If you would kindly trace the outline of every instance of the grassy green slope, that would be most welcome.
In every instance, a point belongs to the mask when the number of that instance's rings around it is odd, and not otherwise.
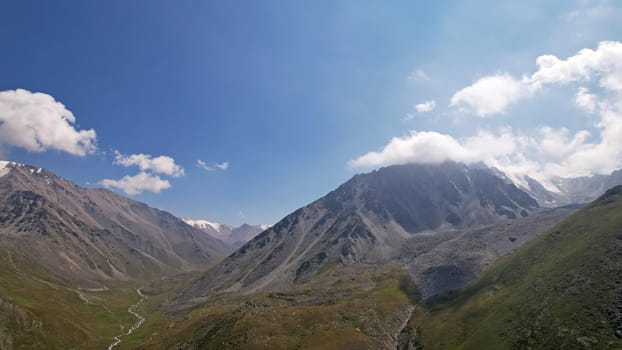
[[[622,187],[618,186],[584,209],[573,215],[547,233],[531,241],[514,253],[499,260],[474,283],[459,292],[448,294],[430,301],[426,308],[419,308],[413,321],[418,328],[417,341],[429,349],[621,349],[622,343]]]
[[[127,307],[138,300],[134,286],[129,284],[119,284],[103,291],[92,291],[78,290],[53,276],[37,265],[18,253],[7,249],[0,249],[0,349],[105,349],[121,331],[121,327],[128,327],[135,322],[135,318],[127,312]]]
[[[259,293],[243,296],[230,295],[218,297],[202,305],[168,320],[166,326],[154,332],[139,348],[144,349],[346,349],[368,349],[391,348],[393,340],[408,317],[417,292],[405,269],[394,267],[376,268],[353,268],[326,271],[309,282],[282,293]],[[151,326],[146,324],[142,332],[147,332]]]

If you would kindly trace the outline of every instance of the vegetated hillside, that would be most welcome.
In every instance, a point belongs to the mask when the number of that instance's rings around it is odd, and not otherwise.
[[[368,266],[353,266],[337,269],[333,266],[326,268],[311,280],[281,292],[264,293],[260,292],[248,295],[230,294],[212,299],[206,303],[178,314],[159,328],[152,328],[150,333],[143,334],[144,342],[137,348],[142,349],[316,349],[320,350],[339,349],[394,349],[403,326],[410,316],[417,298],[417,291],[406,270],[393,266],[376,267]]]
[[[346,266],[356,264],[385,264],[400,258],[406,241],[415,235],[438,230],[453,230],[486,226],[507,219],[515,219],[528,216],[538,208],[537,202],[523,191],[505,181],[488,169],[470,167],[460,163],[448,162],[437,165],[411,164],[387,167],[368,174],[356,176],[326,196],[294,212],[243,246],[205,275],[179,299],[180,304],[192,305],[204,301],[206,296],[223,291],[252,291],[283,288],[309,280],[326,265]]]
[[[611,189],[591,204],[505,258],[501,258],[472,284],[462,290],[431,300],[427,308],[420,308],[411,323],[416,332],[415,340],[428,349],[622,349],[622,185]]]
[[[47,271],[41,265],[18,252],[10,249],[0,248],[0,314],[0,350],[59,349],[104,349],[113,342],[113,337],[121,333],[121,327],[128,327],[135,322],[135,317],[127,312],[128,306],[136,301],[138,297],[135,292],[135,287],[129,283],[115,282],[105,289],[81,289],[58,278]]]
[[[127,307],[137,301],[136,289],[149,281],[180,272],[203,270],[220,259],[231,250],[227,245],[184,223],[172,215],[102,189],[84,189],[43,169],[14,163],[0,162],[0,349],[104,349],[113,342],[113,337],[121,333],[137,321]]]
[[[232,250],[228,245],[192,227],[170,214],[102,189],[84,189],[43,169],[9,162],[4,168],[0,181],[0,246],[19,252],[63,280],[84,286],[101,287],[106,281],[119,280],[147,279],[176,272],[203,269],[221,259]]]

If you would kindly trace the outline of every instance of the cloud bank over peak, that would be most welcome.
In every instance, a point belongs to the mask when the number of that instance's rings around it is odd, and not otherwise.
[[[56,150],[69,153],[78,156],[83,156],[94,153],[97,149],[96,142],[96,134],[93,129],[85,130],[78,130],[75,126],[76,119],[72,112],[48,94],[21,89],[0,91],[0,146],[19,147],[31,152],[43,152],[47,150]]]
[[[350,161],[349,166],[366,168],[408,163],[438,163],[449,160],[465,162],[483,162],[504,172],[516,182],[524,184],[524,176],[528,175],[541,182],[550,189],[555,189],[552,180],[558,177],[576,177],[599,173],[608,173],[622,167],[622,43],[607,41],[599,43],[597,50],[582,49],[575,55],[563,60],[551,55],[539,56],[536,61],[538,68],[536,72],[518,79],[504,72],[482,78],[455,93],[451,99],[450,105],[479,117],[488,117],[506,112],[508,106],[535,95],[541,89],[578,84],[576,94],[569,97],[578,109],[588,114],[593,114],[598,117],[585,120],[593,124],[593,130],[579,130],[572,132],[566,127],[555,128],[546,125],[530,130],[517,130],[509,126],[494,130],[480,129],[475,135],[458,138],[451,135],[432,131],[412,131],[406,136],[393,138],[380,150],[367,153]],[[599,91],[590,91],[584,84],[596,82]]]

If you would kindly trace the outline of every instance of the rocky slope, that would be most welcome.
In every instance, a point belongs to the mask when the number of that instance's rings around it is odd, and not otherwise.
[[[112,280],[145,279],[177,272],[203,269],[221,259],[232,250],[228,245],[186,224],[181,220],[168,213],[102,189],[84,189],[41,168],[5,162],[0,179],[0,247],[13,250],[31,259],[62,279],[83,286],[100,286],[102,282]]]
[[[504,220],[498,223],[481,228],[468,229],[456,231],[443,231],[425,235],[415,235],[407,240],[403,248],[400,260],[408,267],[411,276],[418,287],[422,297],[427,298],[446,291],[462,288],[475,279],[487,267],[500,257],[512,252],[527,242],[541,234],[571,214],[575,212],[577,208],[573,206],[550,209],[543,209],[524,218],[513,220]]]
[[[387,167],[368,174],[356,176],[326,196],[294,212],[246,244],[206,274],[178,300],[182,303],[194,304],[215,293],[225,291],[253,292],[257,290],[287,287],[293,283],[307,281],[324,268],[336,265],[369,264],[374,265],[392,262],[399,258],[407,241],[414,236],[442,230],[448,231],[487,226],[501,221],[527,217],[539,208],[537,202],[524,192],[500,178],[488,169],[474,168],[458,163],[449,162],[439,165],[404,165]]]

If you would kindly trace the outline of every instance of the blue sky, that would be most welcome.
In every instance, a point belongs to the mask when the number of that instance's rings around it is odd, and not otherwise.
[[[58,139],[29,146],[0,132],[1,158],[42,166],[85,187],[96,187],[142,172],[169,183],[157,193],[146,190],[131,197],[183,217],[204,218],[231,224],[272,223],[325,194],[355,174],[384,165],[423,160],[418,150],[441,149],[442,158],[485,161],[517,176],[534,172],[545,182],[561,172],[609,171],[601,163],[585,168],[542,158],[543,148],[576,142],[578,150],[600,142],[598,151],[616,167],[621,160],[615,144],[600,145],[606,137],[596,124],[606,118],[603,107],[577,108],[578,88],[615,104],[619,91],[603,83],[601,77],[618,75],[617,67],[593,68],[593,76],[566,81],[558,77],[538,85],[536,58],[550,53],[564,60],[587,48],[598,51],[600,41],[622,41],[621,5],[604,1],[561,1],[506,3],[495,1],[308,1],[109,1],[105,2],[65,1],[51,2],[13,1],[0,3],[0,31],[4,33],[0,53],[0,91],[23,90],[48,94],[76,117],[71,129],[94,131],[93,144],[77,152]],[[473,154],[463,149],[487,144],[486,134],[502,148],[511,143],[507,154]],[[517,88],[481,103],[476,94],[499,82]],[[4,111],[0,96],[0,120],[16,109],[6,107],[13,99],[33,97],[26,92],[21,95],[6,94]],[[165,164],[183,168],[183,172],[155,167],[154,157]],[[529,142],[538,143],[537,150],[519,149]],[[27,110],[35,115],[45,101]],[[609,134],[622,130],[612,123]],[[210,170],[196,166],[200,159]],[[49,110],[36,117],[46,120]],[[569,157],[580,152],[569,148]],[[541,138],[524,141],[537,133]],[[457,92],[475,86],[456,97]],[[533,155],[533,162],[522,162]]]

